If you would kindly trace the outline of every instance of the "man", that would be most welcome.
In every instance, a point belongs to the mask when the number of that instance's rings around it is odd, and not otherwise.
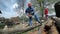
[[[48,18],[48,8],[45,8],[45,16],[47,20]]]
[[[39,18],[35,13],[33,7],[32,9],[32,4],[30,3],[28,3],[28,7],[25,12],[26,14],[29,18],[29,25],[32,26],[32,16],[34,16],[36,20],[37,21],[39,21],[37,22],[41,24]]]
[[[56,15],[56,17],[59,17],[60,19],[60,1],[59,1],[55,3],[54,7]]]

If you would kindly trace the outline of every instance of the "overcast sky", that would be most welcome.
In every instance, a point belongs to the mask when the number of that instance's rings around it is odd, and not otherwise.
[[[0,0],[0,10],[2,10],[2,16],[6,18],[15,17],[19,15],[20,14],[16,14],[18,13],[13,10],[13,9],[18,6],[17,1],[18,0]],[[31,0],[27,0],[25,4],[25,9],[27,7],[27,3]],[[14,8],[14,6],[15,6],[15,7]]]

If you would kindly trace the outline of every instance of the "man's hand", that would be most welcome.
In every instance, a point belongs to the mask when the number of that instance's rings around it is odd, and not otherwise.
[[[31,16],[28,12],[27,16],[29,17],[33,16],[32,15]]]

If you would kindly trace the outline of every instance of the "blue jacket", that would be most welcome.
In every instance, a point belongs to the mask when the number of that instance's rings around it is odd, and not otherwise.
[[[28,13],[32,15],[34,15],[34,9],[32,7],[28,7],[25,12],[27,14]]]

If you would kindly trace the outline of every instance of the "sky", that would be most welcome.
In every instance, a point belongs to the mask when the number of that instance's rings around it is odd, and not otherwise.
[[[0,9],[2,12],[1,16],[6,17],[4,18],[16,17],[17,16],[21,16],[13,9],[18,7],[17,0],[0,0]],[[27,3],[31,0],[26,0],[25,7],[24,5],[25,9],[27,7]]]

